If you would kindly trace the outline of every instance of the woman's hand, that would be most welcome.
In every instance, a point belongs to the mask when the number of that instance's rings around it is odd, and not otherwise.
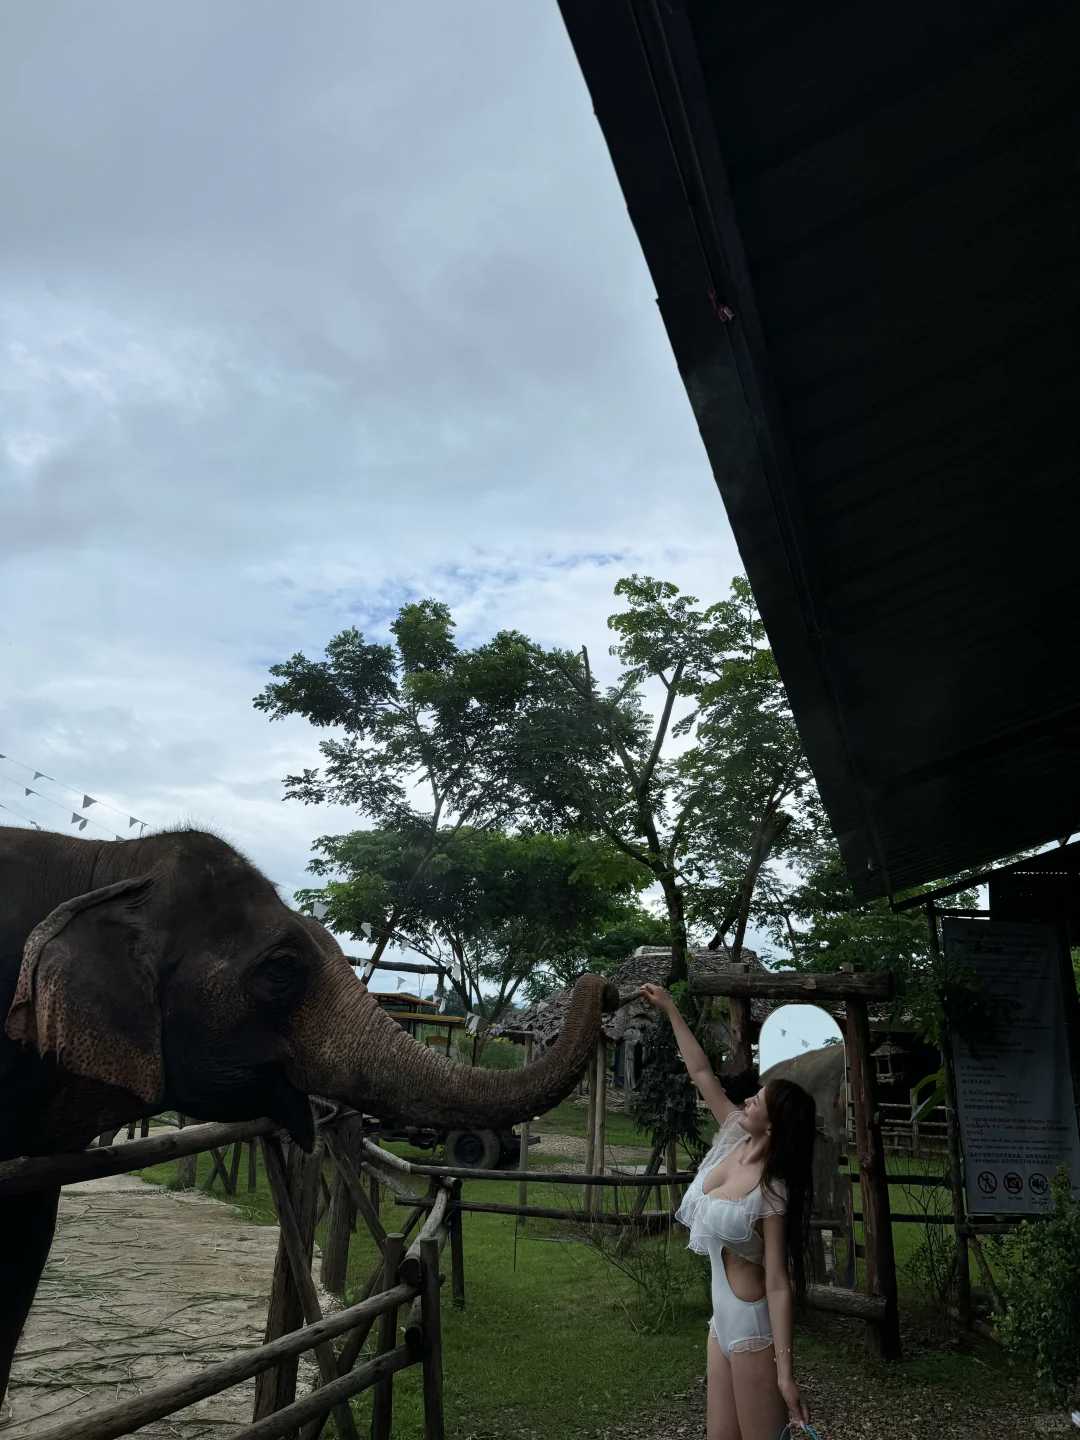
[[[639,992],[640,997],[652,1006],[666,1013],[670,1012],[674,1007],[674,1001],[669,992],[659,985],[648,983],[640,985]]]
[[[779,1390],[787,1406],[791,1423],[803,1425],[809,1424],[809,1409],[794,1378],[788,1378],[779,1382]]]

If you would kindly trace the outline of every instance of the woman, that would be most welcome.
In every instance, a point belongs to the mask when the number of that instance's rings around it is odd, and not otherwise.
[[[721,1127],[676,1215],[690,1231],[689,1248],[709,1256],[712,1268],[712,1314],[707,1351],[707,1440],[775,1440],[790,1420],[795,1426],[809,1423],[808,1409],[793,1375],[793,1293],[803,1292],[812,1191],[812,1159],[816,1117],[814,1099],[796,1083],[780,1079],[769,1082],[740,1107],[733,1104],[667,990],[648,983],[639,989],[643,999],[667,1015],[689,1076]]]

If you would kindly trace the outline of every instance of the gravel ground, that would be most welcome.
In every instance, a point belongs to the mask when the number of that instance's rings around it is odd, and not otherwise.
[[[984,1390],[974,1384],[962,1393],[917,1377],[915,1370],[933,1349],[924,1336],[913,1330],[904,1330],[905,1361],[895,1367],[864,1360],[861,1326],[833,1318],[815,1319],[812,1324],[818,1338],[832,1341],[826,1353],[816,1346],[813,1362],[800,1367],[800,1381],[822,1440],[976,1440],[1029,1440],[1042,1435],[1080,1436],[1064,1412],[1041,1409],[1016,1394],[1004,1401],[1000,1377],[1001,1357],[990,1346],[980,1352],[988,1378]],[[674,1395],[663,1413],[597,1428],[591,1440],[701,1440],[705,1435],[705,1388],[703,1379],[686,1394]]]
[[[32,1440],[46,1420],[69,1420],[175,1379],[262,1342],[278,1238],[277,1228],[241,1223],[230,1207],[199,1192],[170,1193],[123,1174],[73,1185],[63,1190],[56,1238],[15,1362],[0,1432],[4,1440]],[[249,1381],[138,1431],[149,1440],[219,1440],[250,1420],[255,1381]],[[308,1362],[301,1361],[301,1387],[307,1387]]]

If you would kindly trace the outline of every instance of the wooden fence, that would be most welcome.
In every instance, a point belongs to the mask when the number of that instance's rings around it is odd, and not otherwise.
[[[363,1391],[374,1390],[372,1440],[388,1440],[392,1432],[393,1374],[415,1364],[422,1368],[425,1440],[444,1440],[439,1260],[453,1224],[448,1185],[426,1197],[431,1203],[415,1209],[414,1220],[428,1216],[411,1246],[406,1250],[407,1231],[379,1232],[380,1261],[360,1302],[323,1317],[310,1271],[325,1152],[336,1160],[338,1115],[319,1124],[314,1154],[305,1156],[295,1145],[285,1145],[277,1126],[269,1121],[197,1125],[117,1146],[100,1146],[77,1154],[13,1160],[0,1164],[0,1197],[138,1170],[153,1164],[211,1153],[223,1168],[225,1147],[260,1142],[281,1232],[263,1344],[170,1384],[83,1416],[40,1426],[34,1440],[115,1440],[255,1376],[257,1388],[251,1424],[234,1433],[233,1440],[269,1440],[299,1434],[303,1440],[316,1440],[332,1411],[340,1440],[359,1440],[348,1400]],[[319,1371],[318,1386],[299,1399],[295,1393],[299,1355],[313,1350]],[[375,1352],[360,1363],[363,1346],[377,1324]],[[398,1344],[399,1317],[405,1314],[403,1342]]]

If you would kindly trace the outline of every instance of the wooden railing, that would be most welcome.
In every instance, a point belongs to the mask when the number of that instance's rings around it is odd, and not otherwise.
[[[233,1440],[268,1440],[301,1432],[303,1440],[316,1440],[332,1411],[340,1440],[359,1440],[348,1400],[370,1388],[375,1392],[371,1434],[374,1440],[390,1440],[394,1373],[416,1364],[422,1368],[426,1440],[444,1440],[439,1254],[450,1233],[450,1191],[432,1199],[429,1219],[406,1254],[405,1231],[379,1234],[380,1263],[361,1302],[329,1316],[322,1315],[310,1269],[324,1152],[334,1155],[337,1117],[319,1125],[315,1151],[309,1157],[292,1144],[286,1149],[277,1126],[271,1121],[196,1125],[116,1146],[102,1146],[75,1154],[0,1162],[0,1198],[138,1170],[151,1165],[205,1153],[222,1155],[225,1147],[260,1142],[280,1227],[279,1249],[270,1297],[266,1343],[166,1385],[87,1415],[38,1426],[33,1440],[115,1440],[255,1376],[256,1394],[252,1423],[234,1433]],[[299,1355],[313,1351],[320,1371],[317,1388],[297,1399],[296,1382]],[[376,1353],[358,1364],[362,1347],[375,1324],[379,1326]],[[397,1344],[398,1315],[409,1306],[403,1344]]]

